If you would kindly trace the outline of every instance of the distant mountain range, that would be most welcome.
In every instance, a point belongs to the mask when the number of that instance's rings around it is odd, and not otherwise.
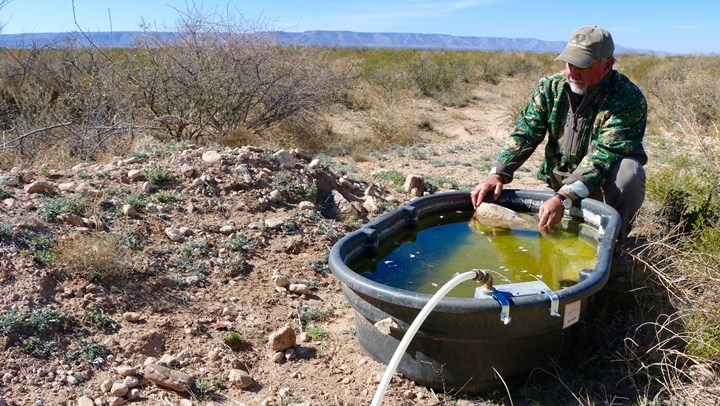
[[[559,52],[565,48],[566,41],[548,41],[532,38],[475,37],[438,34],[394,33],[369,33],[345,31],[307,31],[303,32],[266,32],[261,34],[274,36],[277,42],[284,45],[292,44],[318,47],[355,48],[396,48],[419,49],[463,50],[500,51]],[[46,47],[59,47],[67,43],[69,38],[76,38],[78,46],[89,46],[90,40],[77,33],[29,33],[27,34],[0,34],[0,46],[13,48]],[[133,47],[137,38],[146,35],[142,32],[99,32],[86,34],[96,46],[103,48],[120,48]],[[664,53],[657,51],[632,49],[625,48],[616,44],[616,53]],[[169,36],[173,33],[160,33]]]

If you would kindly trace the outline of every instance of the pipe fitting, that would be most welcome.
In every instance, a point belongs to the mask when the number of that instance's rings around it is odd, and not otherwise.
[[[484,291],[489,292],[493,291],[493,278],[489,270],[481,269],[473,269],[472,271],[476,273],[476,277],[472,280],[478,281],[476,282],[481,283],[484,285],[482,287]]]

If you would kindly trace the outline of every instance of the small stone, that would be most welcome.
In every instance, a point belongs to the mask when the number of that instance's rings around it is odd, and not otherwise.
[[[175,242],[183,240],[184,237],[182,233],[179,229],[171,227],[169,227],[165,229],[165,233],[168,238],[172,241]]]
[[[278,351],[284,351],[284,350],[295,346],[296,342],[296,335],[294,330],[288,325],[286,325],[281,328],[270,334],[269,338],[269,342],[273,350]]]
[[[276,286],[283,288],[285,288],[292,284],[290,278],[284,275],[280,274],[276,274],[274,275],[273,275],[272,279]]]
[[[102,392],[110,392],[111,389],[113,385],[113,381],[109,379],[106,379],[102,381],[100,385],[100,388]]]
[[[282,363],[285,359],[284,352],[280,351],[278,352],[276,352],[271,355],[271,360],[275,363]]]
[[[130,375],[132,376],[126,376],[124,380],[123,379],[123,384],[127,386],[127,387],[131,389],[137,387],[141,382],[140,378],[134,375]]]
[[[140,397],[141,393],[139,389],[132,389],[128,392],[127,396],[127,399],[131,401],[135,401],[139,399],[140,399]]]
[[[127,217],[134,218],[137,216],[137,212],[135,208],[131,205],[130,204],[126,204],[122,206],[122,213]]]
[[[313,159],[308,165],[309,168],[312,169],[317,169],[321,166],[321,162],[320,159]]]
[[[221,356],[221,350],[217,348],[212,348],[208,353],[208,359],[210,359],[212,361],[217,361]]]
[[[129,170],[127,176],[130,180],[134,181],[142,178],[146,176],[143,170],[133,169],[134,170]]]
[[[147,181],[143,183],[142,188],[143,193],[150,194],[154,191],[154,189],[153,184]]]
[[[77,406],[94,406],[94,400],[86,396],[82,396],[77,399]]]
[[[164,354],[157,363],[160,365],[166,366],[170,366],[172,367],[180,365],[180,360],[175,357],[171,355],[167,354]]]
[[[50,182],[42,181],[37,181],[26,185],[24,189],[26,193],[31,194],[44,194],[49,195],[54,193],[56,188],[54,184]]]
[[[212,151],[206,151],[202,156],[202,160],[206,162],[207,163],[215,163],[221,160],[223,156],[219,153],[211,150]]]
[[[123,320],[130,322],[137,322],[141,320],[141,314],[137,312],[124,312],[122,316]]]
[[[237,228],[233,225],[227,225],[223,226],[219,229],[220,233],[224,235],[228,235],[232,234],[237,231]]]
[[[108,401],[107,405],[110,406],[120,406],[125,405],[126,402],[125,401],[122,397],[111,397]]]
[[[286,360],[290,361],[295,359],[296,357],[295,351],[294,348],[289,348],[284,351],[284,356]]]
[[[288,290],[292,293],[299,294],[297,295],[309,294],[311,293],[310,289],[307,285],[303,284],[291,284],[288,286]]]
[[[157,364],[149,364],[145,366],[144,373],[144,377],[154,383],[160,386],[172,389],[179,392],[185,392],[191,388],[194,380],[191,376],[183,372],[174,370]]]
[[[109,393],[114,396],[121,397],[125,396],[128,393],[129,389],[124,383],[120,383],[116,382],[112,386]]]
[[[303,201],[298,204],[298,209],[305,211],[308,211],[315,210],[316,207],[315,204],[309,201]]]
[[[246,371],[239,369],[233,369],[229,371],[227,379],[230,384],[231,385],[236,387],[242,389],[246,388],[252,385],[254,380]]]

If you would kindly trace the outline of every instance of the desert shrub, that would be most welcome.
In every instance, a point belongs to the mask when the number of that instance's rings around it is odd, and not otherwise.
[[[111,284],[129,276],[134,268],[133,253],[120,235],[109,233],[100,233],[91,235],[77,234],[63,241],[58,248],[55,261],[64,267],[67,272],[80,274],[85,279],[91,282],[101,284]]]
[[[146,175],[149,182],[156,186],[161,186],[171,182],[174,180],[174,176],[170,170],[165,168],[161,168],[149,167]]]
[[[3,89],[0,93],[0,128],[4,133],[5,143],[0,150],[0,166],[40,160],[46,163],[53,160],[55,164],[65,165],[82,160],[91,160],[105,154],[122,154],[132,142],[133,134],[132,111],[133,98],[121,90],[128,88],[126,77],[118,67],[116,59],[121,58],[121,51],[102,51],[95,48],[80,46],[77,34],[69,34],[65,42],[52,49],[34,47],[30,49],[1,49],[0,80]]]
[[[663,227],[663,232],[667,232],[678,227],[684,232],[703,229],[710,225],[715,223],[720,216],[720,174],[714,166],[707,162],[701,162],[686,156],[681,156],[674,159],[672,166],[655,173],[648,177],[647,186],[648,198],[659,203],[659,213]]]
[[[140,90],[144,105],[154,121],[164,128],[166,133],[163,137],[175,140],[207,141],[219,143],[229,134],[239,130],[257,133],[271,129],[283,122],[304,115],[312,116],[331,99],[334,90],[333,77],[323,64],[323,53],[319,50],[294,46],[281,47],[276,45],[271,34],[265,34],[261,22],[253,23],[241,18],[234,20],[232,15],[222,16],[195,9],[181,14],[173,35],[151,32],[148,26],[133,55],[134,68],[133,77]]]
[[[45,198],[39,210],[44,214],[45,219],[49,221],[55,221],[56,216],[63,214],[74,214],[80,216],[84,216],[89,209],[91,205],[88,201],[81,196],[72,194],[66,197]]]
[[[663,58],[661,64],[647,74],[645,78],[639,80],[639,84],[648,99],[649,109],[649,119],[660,121],[668,130],[677,131],[684,135],[700,134],[708,134],[717,137],[720,120],[720,57],[712,56],[682,56]]]

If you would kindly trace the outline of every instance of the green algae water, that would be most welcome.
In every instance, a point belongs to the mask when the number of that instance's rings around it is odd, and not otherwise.
[[[593,238],[591,227],[566,219],[544,236],[531,227],[502,228],[486,226],[470,220],[473,211],[458,211],[423,218],[418,226],[397,232],[393,240],[383,242],[376,255],[367,255],[349,264],[350,268],[367,278],[388,286],[421,293],[433,294],[455,275],[477,268],[490,270],[496,285],[541,280],[554,291],[576,284],[582,269],[595,267],[597,252],[597,238]],[[452,290],[448,296],[463,297],[473,297],[478,283],[468,280]]]

